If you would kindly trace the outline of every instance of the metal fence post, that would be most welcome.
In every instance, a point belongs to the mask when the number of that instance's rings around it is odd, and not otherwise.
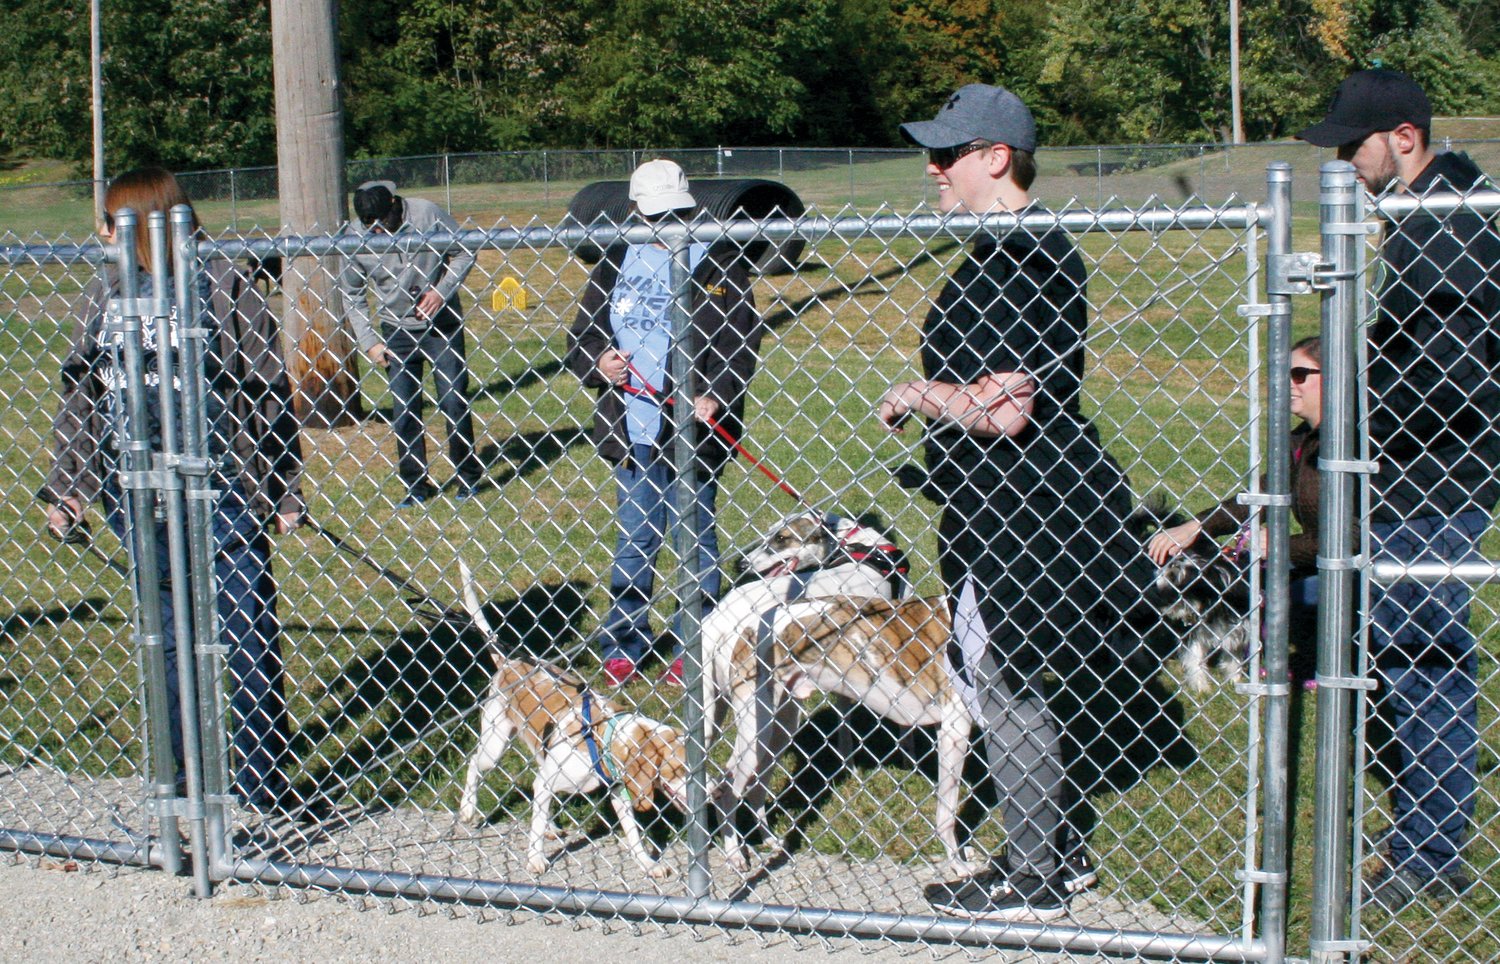
[[[205,854],[205,832],[199,760],[199,732],[195,698],[196,677],[193,641],[192,577],[189,570],[185,526],[176,400],[178,373],[173,357],[183,329],[192,322],[193,314],[173,313],[176,306],[166,293],[173,290],[173,274],[168,257],[167,212],[153,211],[147,216],[152,267],[152,296],[149,309],[157,342],[156,354],[160,416],[160,451],[154,455],[156,477],[160,485],[166,535],[178,683],[178,704],[167,709],[179,716],[183,746],[182,775],[189,835],[194,854]],[[207,899],[212,893],[207,859],[193,861],[194,895]],[[189,372],[182,371],[182,381],[189,380]],[[192,291],[183,284],[178,289]]]
[[[1259,874],[1262,936],[1267,946],[1267,961],[1279,961],[1284,957],[1287,895],[1288,802],[1288,756],[1290,699],[1289,666],[1290,580],[1291,454],[1287,427],[1291,421],[1290,400],[1291,293],[1284,286],[1268,284],[1268,402],[1267,483],[1265,493],[1265,519],[1267,532],[1263,663],[1265,674],[1262,855]],[[1292,246],[1292,172],[1290,164],[1278,161],[1268,168],[1268,196],[1271,218],[1267,231],[1267,263],[1284,262]]]
[[[446,152],[442,155],[443,161],[443,177],[445,192],[446,210],[451,211],[453,207],[450,160],[450,155]]]
[[[684,665],[685,704],[683,714],[689,775],[688,798],[689,895],[699,899],[710,895],[707,779],[706,774],[707,754],[704,725],[702,639],[703,578],[698,535],[705,521],[699,517],[697,454],[697,427],[692,400],[692,238],[689,231],[679,226],[671,231],[672,341],[671,359],[675,416],[673,461],[678,522],[676,548],[680,576],[677,581],[683,592],[678,609]]]
[[[193,634],[190,649],[183,636],[182,653],[192,652],[196,672],[192,690],[184,686],[184,717],[197,720],[202,801],[210,867],[222,866],[225,854],[226,739],[224,728],[225,710],[222,697],[223,659],[217,646],[217,612],[213,582],[212,518],[214,497],[209,464],[203,376],[208,330],[200,322],[201,307],[196,296],[199,265],[191,208],[182,204],[171,209],[171,224],[181,349],[181,455],[177,466],[184,488]],[[190,696],[194,710],[188,711]]]
[[[1326,283],[1317,285],[1322,292],[1323,406],[1320,466],[1319,584],[1313,886],[1310,941],[1311,960],[1328,964],[1343,960],[1352,947],[1346,939],[1349,901],[1352,691],[1357,681],[1350,679],[1353,617],[1352,602],[1358,563],[1354,550],[1354,486],[1358,473],[1355,322],[1359,280],[1353,268],[1360,237],[1352,230],[1360,216],[1361,189],[1351,164],[1337,160],[1322,165],[1320,185],[1320,228]]]
[[[124,430],[119,445],[122,464],[117,475],[127,509],[125,516],[137,604],[137,643],[145,697],[143,709],[150,767],[151,800],[161,831],[163,869],[178,875],[184,864],[175,805],[177,770],[172,744],[169,714],[175,711],[169,703],[154,496],[157,489],[152,472],[143,340],[143,322],[137,274],[139,264],[135,244],[139,226],[136,212],[126,209],[115,214],[120,277],[119,321],[111,342],[123,344],[123,368],[126,385],[123,412],[116,411],[116,431]]]

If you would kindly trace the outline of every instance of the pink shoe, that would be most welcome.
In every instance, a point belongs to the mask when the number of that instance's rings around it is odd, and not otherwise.
[[[621,657],[606,659],[603,666],[607,685],[612,688],[616,688],[641,677],[635,666],[629,659]]]
[[[683,661],[682,657],[677,657],[660,676],[657,682],[659,686],[684,687]]]

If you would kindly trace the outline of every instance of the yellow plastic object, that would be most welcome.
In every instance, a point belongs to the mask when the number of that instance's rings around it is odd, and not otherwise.
[[[497,312],[509,309],[520,311],[526,311],[528,304],[527,293],[520,281],[513,277],[506,275],[492,293],[492,309]]]

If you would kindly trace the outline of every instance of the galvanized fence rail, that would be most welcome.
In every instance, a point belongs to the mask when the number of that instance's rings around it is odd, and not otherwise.
[[[238,294],[258,283],[288,330],[301,330],[293,305],[345,315],[338,282],[350,261],[426,253],[473,264],[459,286],[479,484],[469,487],[457,408],[422,428],[435,495],[405,508],[389,374],[366,360],[328,427],[302,429],[302,492],[311,524],[274,539],[275,576],[280,658],[238,665],[213,602],[223,583],[198,577],[224,547],[210,529],[226,488],[213,473],[212,378],[194,391],[197,344],[213,356],[213,322],[178,327],[180,378],[142,373],[166,409],[182,404],[184,435],[146,470],[121,474],[142,534],[168,520],[165,558],[184,597],[175,607],[179,711],[161,708],[161,630],[128,591],[147,547],[128,554],[94,512],[90,542],[49,543],[34,492],[44,484],[70,327],[88,310],[82,293],[108,260],[133,277],[128,249],[63,243],[4,248],[3,315],[16,347],[0,377],[17,417],[4,440],[6,614],[0,847],[191,870],[200,894],[226,878],[634,920],[1195,959],[1275,960],[1308,944],[1307,891],[1294,884],[1292,808],[1310,790],[1304,678],[1308,641],[1288,602],[1291,305],[1311,260],[1292,251],[1291,169],[1273,165],[1265,203],[1110,209],[1065,205],[1016,217],[820,216],[675,228],[636,225],[191,242],[177,219],[172,279],[153,278],[150,291],[174,290],[181,304],[121,294],[113,313],[122,344],[189,316],[195,276],[234,286],[222,263],[282,255],[280,286],[239,277]],[[724,565],[768,542],[805,502],[859,524],[904,554],[914,594],[938,597],[936,505],[892,475],[922,457],[916,440],[885,434],[872,412],[890,384],[919,375],[920,321],[977,236],[1040,236],[1057,229],[1072,237],[1087,269],[1088,331],[1081,406],[1140,498],[1154,494],[1195,513],[1235,497],[1246,510],[1248,658],[1237,681],[1225,659],[1204,693],[1185,686],[1182,624],[1108,638],[1057,668],[1054,710],[1068,739],[1068,782],[1098,881],[1072,897],[1068,917],[1042,925],[960,920],[933,912],[922,887],[952,875],[935,792],[943,754],[930,731],[885,720],[876,701],[815,694],[788,716],[765,669],[740,662],[742,701],[711,742],[702,721],[727,605],[698,620],[692,611],[715,596],[706,573],[667,560],[694,557],[699,544],[681,527],[646,600],[655,645],[640,678],[609,687],[599,641],[610,632],[617,476],[589,443],[596,398],[568,362],[568,341],[591,270],[570,253],[582,242],[661,242],[677,267],[672,296],[681,326],[705,286],[692,272],[703,247],[801,241],[795,272],[750,279],[763,332],[745,390],[742,443],[785,489],[741,459],[719,475],[716,518]],[[648,874],[601,793],[559,793],[537,867],[529,826],[537,767],[519,739],[476,787],[477,820],[459,819],[495,670],[491,649],[535,667],[519,676],[528,694],[586,684],[596,714],[627,711],[673,724],[686,758],[685,811],[641,811],[635,819],[671,876]],[[746,867],[717,846],[717,811],[740,731],[785,744],[762,776],[769,800]],[[248,683],[283,671],[289,739],[270,768],[290,785],[277,800],[246,800],[246,711],[236,706]],[[959,831],[982,854],[999,853],[1004,837],[977,743],[969,759]],[[309,352],[356,350],[335,336],[286,342],[293,373],[321,370]],[[660,679],[677,640],[683,645],[685,689]],[[465,569],[491,632],[478,630],[464,601]],[[1314,917],[1314,939],[1349,939],[1340,920],[1325,934]],[[581,733],[573,699],[562,734]],[[181,751],[164,724],[182,720]],[[690,409],[685,395],[662,418]]]

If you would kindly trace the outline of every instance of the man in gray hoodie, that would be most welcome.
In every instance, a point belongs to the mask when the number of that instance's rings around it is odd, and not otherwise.
[[[422,385],[425,363],[432,364],[439,405],[447,427],[450,458],[458,478],[457,499],[473,497],[485,473],[477,456],[468,397],[468,373],[459,291],[476,258],[469,251],[446,252],[424,247],[412,250],[362,251],[347,257],[340,279],[345,311],[361,350],[376,364],[386,367],[394,402],[393,428],[397,439],[399,474],[406,491],[397,508],[413,507],[437,494],[427,470]],[[362,183],[354,192],[355,220],[346,228],[347,233],[370,237],[459,230],[453,216],[431,201],[397,195],[394,182],[379,180]],[[379,324],[378,331],[370,313],[371,294]]]

